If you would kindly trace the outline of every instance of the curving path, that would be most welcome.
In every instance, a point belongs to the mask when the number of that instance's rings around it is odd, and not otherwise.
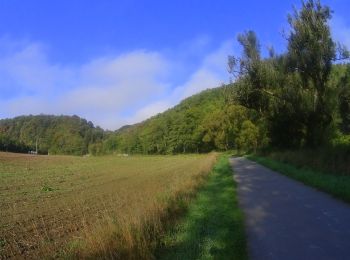
[[[320,192],[244,158],[230,158],[230,160],[235,172],[234,177],[238,184],[238,199],[245,215],[245,221],[248,244],[249,259],[269,259],[284,260],[291,259],[295,260],[312,259],[350,259],[350,205],[337,200],[324,193]]]

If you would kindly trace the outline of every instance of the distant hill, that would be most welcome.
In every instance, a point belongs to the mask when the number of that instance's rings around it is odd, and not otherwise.
[[[129,132],[136,129],[141,129],[150,124],[154,122],[162,119],[166,119],[172,117],[173,119],[181,117],[182,114],[192,109],[197,110],[202,116],[208,112],[221,106],[224,104],[224,87],[218,87],[216,88],[208,89],[201,92],[197,94],[191,96],[183,100],[177,105],[165,111],[133,125],[127,125],[123,126],[116,131],[118,133],[124,133]]]
[[[6,119],[0,120],[0,150],[4,151],[19,152],[26,152],[36,149],[36,142],[38,145],[38,152],[44,154],[70,154],[81,155],[87,153],[89,145],[103,139],[104,135],[103,129],[94,126],[93,123],[81,118],[77,116],[30,115],[28,116],[21,116],[10,119]]]
[[[115,131],[118,132],[123,132],[128,130],[129,129],[134,127],[134,125],[125,125],[121,127],[117,130]]]
[[[106,152],[117,151],[125,153],[164,154],[168,154],[194,152],[206,152],[215,149],[224,150],[232,148],[235,135],[242,122],[248,118],[248,111],[243,107],[236,105],[229,102],[232,92],[232,86],[224,86],[203,91],[184,100],[174,107],[166,111],[135,125],[122,127],[114,134],[108,136],[97,150],[97,152]],[[231,127],[236,123],[228,124],[233,121],[236,116],[239,122],[235,125],[237,129]],[[238,113],[242,116],[237,117]]]

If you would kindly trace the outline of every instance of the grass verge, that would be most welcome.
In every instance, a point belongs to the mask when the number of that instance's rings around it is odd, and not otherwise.
[[[163,243],[157,253],[158,259],[247,259],[246,243],[243,220],[243,214],[238,205],[236,194],[236,184],[233,179],[231,166],[229,164],[227,155],[222,155],[219,159],[209,176],[206,184],[199,190],[195,199],[189,206],[188,211],[184,219],[173,228],[163,239]]]
[[[279,172],[287,176],[302,182],[307,185],[311,186],[320,190],[328,193],[346,202],[350,202],[350,176],[340,176],[322,173],[314,170],[303,168],[299,168],[293,165],[268,158],[254,155],[248,155],[247,158],[254,161],[259,163],[271,169]]]

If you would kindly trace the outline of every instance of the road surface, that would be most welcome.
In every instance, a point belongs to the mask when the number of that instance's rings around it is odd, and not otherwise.
[[[271,259],[282,260],[291,259],[295,260],[312,259],[350,259],[350,205],[337,200],[324,193],[318,191],[264,167],[247,159],[239,157],[230,159],[235,172],[234,177],[238,184],[238,199],[245,215],[245,221],[248,244],[248,253],[251,259]]]

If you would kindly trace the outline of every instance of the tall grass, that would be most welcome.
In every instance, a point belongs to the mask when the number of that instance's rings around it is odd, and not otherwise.
[[[59,258],[144,259],[152,259],[154,250],[168,226],[175,222],[178,216],[182,214],[188,203],[194,195],[197,188],[203,183],[216,160],[216,154],[176,156],[145,156],[125,157],[107,156],[99,157],[35,156],[0,153],[0,258],[40,258],[55,257]]]
[[[281,151],[271,152],[263,155],[269,156],[269,158],[283,162],[290,163],[298,167],[307,168],[319,171],[327,174],[340,175],[350,175],[350,137],[345,140],[335,140],[334,143],[327,146],[323,146],[318,148],[308,149],[304,149],[289,151]]]

